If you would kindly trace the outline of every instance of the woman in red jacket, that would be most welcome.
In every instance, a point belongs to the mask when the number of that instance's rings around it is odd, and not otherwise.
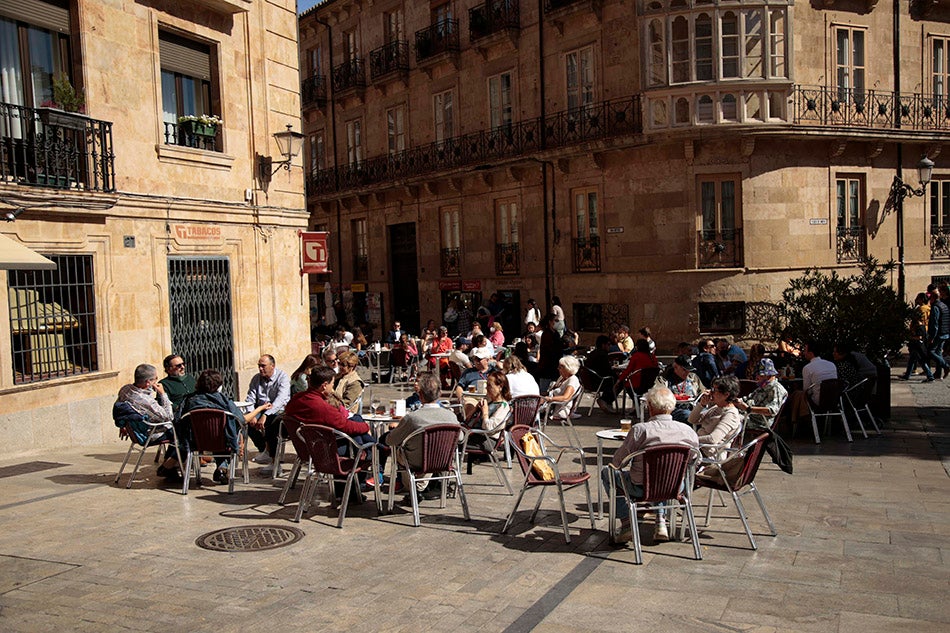
[[[635,391],[641,388],[640,380],[642,372],[634,374],[637,370],[654,367],[658,367],[658,362],[654,353],[650,351],[649,342],[645,339],[640,339],[636,341],[634,351],[629,358],[627,366],[617,380],[615,389],[617,393],[625,386],[627,378],[631,376],[630,383],[630,387]]]

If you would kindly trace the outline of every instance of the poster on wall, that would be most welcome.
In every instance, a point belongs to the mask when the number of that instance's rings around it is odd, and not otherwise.
[[[382,304],[381,293],[366,293],[367,318],[368,322],[374,326],[378,326],[382,325]]]

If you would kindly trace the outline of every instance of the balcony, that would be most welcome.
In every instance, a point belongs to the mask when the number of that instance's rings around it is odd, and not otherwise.
[[[444,54],[458,54],[460,49],[459,38],[459,25],[457,19],[445,19],[415,33],[416,62],[421,64],[425,62],[432,61]]]
[[[592,236],[588,238],[576,238],[572,240],[573,244],[573,272],[600,272],[601,268],[601,257],[600,240],[599,236]]]
[[[214,135],[202,134],[194,133],[191,127],[180,124],[164,122],[164,143],[167,145],[175,145],[208,151],[217,152],[222,152],[220,128],[216,130]]]
[[[364,62],[362,58],[355,58],[337,65],[332,70],[331,78],[334,94],[340,93],[350,90],[361,91],[366,88],[366,80],[365,75]]]
[[[469,10],[469,22],[470,42],[475,42],[490,35],[503,32],[516,33],[520,30],[520,8],[518,0],[486,0],[482,5],[474,7]]]
[[[495,262],[497,275],[518,275],[520,271],[519,261],[520,255],[520,246],[517,242],[507,244],[496,244]]]
[[[698,268],[733,268],[742,266],[742,234],[741,229],[723,229],[718,231],[714,230],[699,230],[697,235]]]
[[[67,113],[47,108],[35,109],[17,105],[0,103],[0,181],[17,184],[89,191],[110,192],[115,190],[114,156],[112,142],[112,123],[93,119],[84,115]]]
[[[800,125],[809,125],[891,129],[896,128],[898,121],[902,128],[924,131],[931,130],[950,130],[950,98],[943,96],[916,94],[902,94],[898,100],[895,93],[886,91],[845,89],[826,86],[798,86],[794,87],[792,95],[793,107],[793,123]]]
[[[950,258],[950,227],[942,226],[935,226],[931,226],[930,246],[932,259],[937,259]]]
[[[303,109],[317,108],[321,108],[325,106],[327,102],[327,86],[326,77],[322,75],[313,75],[303,80],[301,84],[301,99]]]
[[[842,227],[837,227],[836,242],[836,258],[838,263],[859,262],[866,257],[866,232],[864,226],[848,227]]]
[[[353,260],[353,279],[364,281],[368,279],[368,255],[354,255]]]
[[[370,52],[370,69],[371,79],[375,81],[393,74],[404,76],[408,74],[409,68],[409,53],[408,42],[399,40],[391,42]]]
[[[461,261],[460,248],[442,248],[440,253],[441,257],[441,275],[444,277],[457,277],[461,275]]]

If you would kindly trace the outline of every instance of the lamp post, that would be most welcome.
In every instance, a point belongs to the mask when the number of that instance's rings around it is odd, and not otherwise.
[[[273,136],[284,159],[276,162],[269,156],[260,156],[259,161],[259,177],[262,183],[269,183],[273,175],[282,167],[289,171],[291,162],[301,151],[305,137],[302,133],[293,131],[291,125],[287,123],[285,131],[274,133]]]
[[[906,293],[904,227],[904,220],[903,207],[904,199],[908,197],[917,197],[925,195],[927,185],[931,179],[934,163],[924,155],[917,165],[918,179],[920,183],[920,187],[916,189],[903,181],[899,170],[893,181],[890,194],[894,201],[897,216],[898,270],[898,294],[902,301],[906,298]]]

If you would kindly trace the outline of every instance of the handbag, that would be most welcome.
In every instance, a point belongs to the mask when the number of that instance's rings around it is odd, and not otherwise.
[[[532,433],[525,433],[521,439],[522,447],[526,455],[530,457],[544,457],[544,453],[538,441]],[[553,469],[547,461],[539,459],[532,461],[532,469],[537,477],[545,481],[553,481],[556,477]]]

